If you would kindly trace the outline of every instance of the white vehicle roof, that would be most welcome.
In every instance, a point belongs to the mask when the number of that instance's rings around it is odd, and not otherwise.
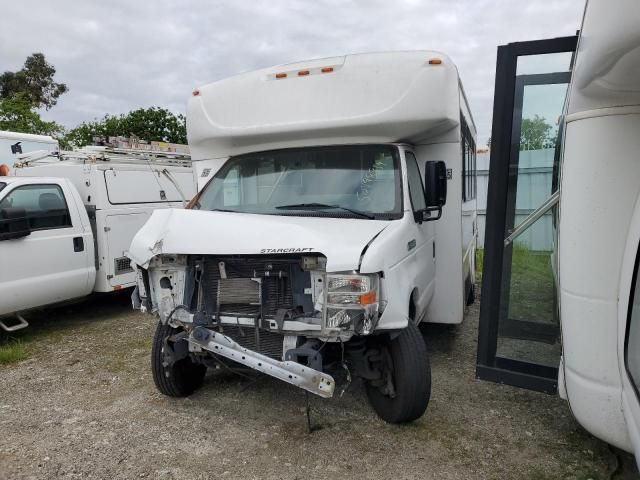
[[[572,114],[602,108],[640,105],[640,84],[636,81],[640,75],[640,3],[635,0],[619,0],[614,7],[607,1],[589,1],[584,18],[572,76],[571,92],[568,113]]]
[[[16,132],[4,131],[0,131],[0,139],[6,139],[20,141],[27,141],[45,143],[57,145],[59,143],[55,139],[50,136],[30,134]]]
[[[57,184],[61,182],[66,180],[60,177],[27,177],[5,176],[0,176],[0,183],[4,183],[8,184],[15,183],[52,183]]]
[[[457,68],[446,55],[434,50],[359,54],[305,61],[245,73],[204,86],[195,91],[188,104],[187,125],[188,138],[193,160],[212,159],[254,151],[324,144],[409,142],[415,144],[455,127],[460,121],[460,87]]]

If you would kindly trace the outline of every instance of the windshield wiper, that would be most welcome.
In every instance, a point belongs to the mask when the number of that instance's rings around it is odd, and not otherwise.
[[[210,209],[206,211],[219,212],[223,212],[240,213],[245,213],[247,212],[242,212],[237,210],[225,209],[213,208],[215,209]]]
[[[371,219],[375,219],[375,216],[366,212],[361,211],[345,207],[338,205],[333,205],[318,203],[301,203],[299,204],[282,205],[274,207],[276,209],[288,209],[292,210],[301,209],[305,210],[324,209],[340,209],[346,211],[364,218]]]

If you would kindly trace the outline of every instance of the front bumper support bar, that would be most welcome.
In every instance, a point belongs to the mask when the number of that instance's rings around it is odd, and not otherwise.
[[[333,397],[335,382],[332,376],[292,361],[278,361],[254,351],[242,347],[230,338],[218,332],[199,326],[192,331],[188,338],[191,350],[197,347],[247,366],[261,372],[296,386],[325,398]]]

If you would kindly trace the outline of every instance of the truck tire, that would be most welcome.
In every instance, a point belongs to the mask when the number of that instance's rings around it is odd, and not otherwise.
[[[383,393],[380,388],[367,383],[366,390],[369,401],[375,412],[386,422],[395,424],[411,422],[421,417],[426,410],[430,398],[431,388],[431,375],[430,364],[425,342],[417,326],[411,322],[396,338],[387,341],[382,348],[387,348],[392,365],[390,365],[395,392],[394,397]]]
[[[153,340],[151,359],[151,366],[154,382],[158,390],[163,394],[172,397],[184,397],[189,395],[202,385],[206,371],[206,366],[201,364],[194,363],[189,357],[183,358],[170,365],[165,365],[164,343],[167,338],[180,332],[180,330],[159,322]]]

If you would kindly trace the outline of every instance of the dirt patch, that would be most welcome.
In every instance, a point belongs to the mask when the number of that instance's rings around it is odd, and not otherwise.
[[[0,478],[203,478],[281,478],[512,479],[604,479],[616,466],[616,456],[606,445],[590,436],[575,422],[565,402],[556,397],[478,381],[474,376],[478,307],[472,305],[462,326],[452,328],[432,326],[423,329],[431,355],[433,372],[432,398],[426,416],[408,426],[390,426],[378,419],[368,405],[361,388],[355,384],[340,398],[326,400],[311,396],[312,420],[321,429],[307,434],[304,392],[266,376],[253,381],[227,374],[209,375],[203,388],[189,398],[177,400],[164,397],[155,390],[149,368],[149,351],[156,322],[152,317],[131,311],[126,297],[106,297],[54,311],[40,319],[32,319],[32,327],[22,339],[29,347],[30,359],[0,368]]]

